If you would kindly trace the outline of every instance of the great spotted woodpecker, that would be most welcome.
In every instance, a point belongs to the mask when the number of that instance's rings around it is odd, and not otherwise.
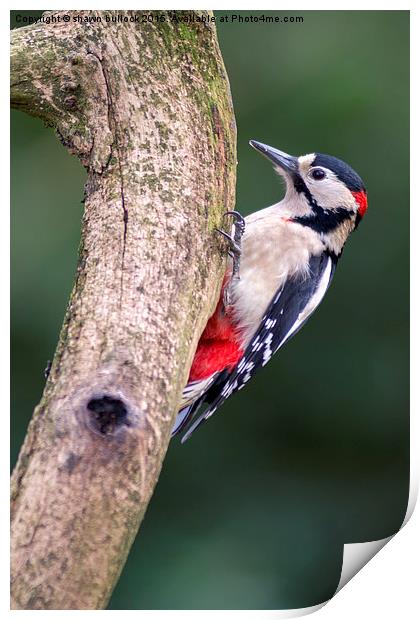
[[[257,370],[268,362],[274,353],[302,327],[320,303],[330,284],[339,258],[349,234],[356,228],[367,210],[367,194],[362,180],[354,170],[341,160],[331,156],[317,153],[295,157],[256,141],[250,141],[251,146],[261,152],[274,164],[275,170],[285,179],[286,189],[284,198],[278,203],[243,218],[235,211],[229,213],[234,219],[232,235],[220,231],[228,238],[230,259],[219,301],[200,339],[191,369],[188,382],[183,392],[181,407],[172,434],[178,433],[197,415],[184,436],[183,442],[236,391],[241,389]],[[209,406],[200,414],[199,409],[204,402]]]

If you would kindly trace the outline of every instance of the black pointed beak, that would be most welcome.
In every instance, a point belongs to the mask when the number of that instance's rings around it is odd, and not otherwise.
[[[279,167],[286,172],[293,174],[298,172],[298,158],[287,154],[273,147],[264,144],[254,140],[250,140],[249,144],[254,148],[259,151],[264,155],[275,165]]]

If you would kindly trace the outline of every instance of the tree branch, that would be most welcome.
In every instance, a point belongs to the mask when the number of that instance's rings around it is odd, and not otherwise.
[[[165,11],[165,20],[141,23],[143,12],[124,12],[125,17],[140,20],[109,25],[105,19],[116,11],[50,12],[56,23],[43,23],[12,31],[11,74],[11,106],[39,117],[55,128],[63,143],[78,156],[88,171],[79,261],[75,281],[50,374],[41,401],[35,411],[12,480],[12,607],[18,609],[97,609],[105,606],[115,585],[158,478],[181,393],[199,337],[217,301],[225,265],[225,247],[213,232],[224,210],[233,208],[236,160],[235,125],[228,83],[213,24],[173,22]],[[89,25],[73,21],[74,15],[102,18]]]

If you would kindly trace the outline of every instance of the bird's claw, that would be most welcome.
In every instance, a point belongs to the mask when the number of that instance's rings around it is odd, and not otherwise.
[[[238,230],[241,238],[245,230],[245,226],[246,226],[244,217],[237,211],[233,210],[232,211],[228,211],[224,213],[222,217],[232,216],[234,218],[235,232],[235,234]]]
[[[231,297],[230,290],[233,282],[240,279],[239,270],[240,272],[241,244],[242,238],[245,231],[245,220],[239,212],[235,211],[228,211],[223,214],[223,218],[228,216],[232,216],[234,220],[233,224],[234,230],[232,236],[220,229],[216,229],[229,243],[229,249],[228,253],[232,260],[232,275],[229,285],[225,287],[224,294],[224,304],[226,307],[230,305]]]
[[[233,260],[233,276],[239,278],[239,267],[241,251],[241,243],[242,237],[245,231],[245,220],[239,212],[235,211],[228,211],[223,214],[223,218],[231,215],[234,219],[233,225],[234,229],[232,236],[219,228],[215,229],[229,241],[229,254]]]
[[[229,249],[228,253],[233,259],[236,255],[240,255],[241,251],[241,247],[240,246],[236,241],[234,235],[233,237],[224,231],[218,228],[216,228],[217,233],[218,232],[226,238],[229,242]]]

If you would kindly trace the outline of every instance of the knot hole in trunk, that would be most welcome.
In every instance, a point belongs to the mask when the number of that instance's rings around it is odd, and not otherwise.
[[[88,402],[87,407],[89,414],[88,419],[89,427],[95,432],[105,436],[114,434],[117,430],[123,426],[131,426],[128,414],[128,408],[121,399],[106,395],[99,397],[93,398]]]

